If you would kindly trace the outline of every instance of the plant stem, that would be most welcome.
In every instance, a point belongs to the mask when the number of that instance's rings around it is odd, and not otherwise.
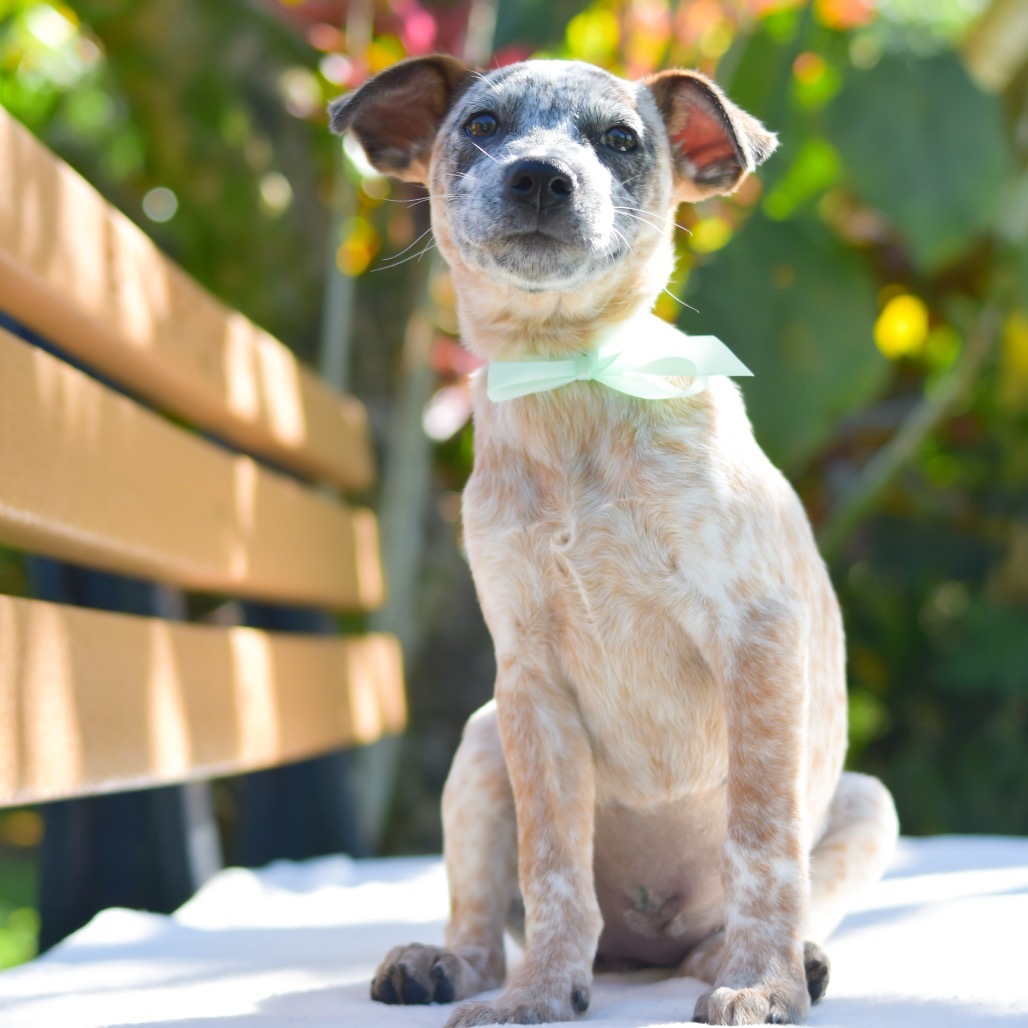
[[[841,499],[819,534],[819,544],[824,556],[829,559],[836,556],[857,527],[871,512],[882,493],[900,471],[913,459],[923,443],[966,397],[980,369],[996,342],[1001,315],[1000,304],[990,300],[983,308],[970,334],[962,355],[950,373],[924,396],[903,422],[893,437],[869,460],[855,485]]]

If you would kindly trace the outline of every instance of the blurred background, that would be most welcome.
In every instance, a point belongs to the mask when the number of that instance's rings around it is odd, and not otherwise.
[[[633,77],[674,65],[700,68],[780,135],[781,149],[735,196],[681,209],[676,275],[658,310],[687,331],[718,334],[757,374],[743,385],[759,441],[794,482],[811,516],[843,605],[850,642],[851,766],[879,775],[893,789],[905,833],[1028,833],[1028,4],[1021,0],[347,0],[84,0],[72,3],[0,0],[0,102],[140,225],[209,290],[256,321],[369,406],[381,465],[381,488],[370,500],[379,512],[392,599],[376,625],[398,633],[405,648],[411,713],[408,735],[360,756],[356,784],[366,849],[389,854],[439,850],[438,797],[464,718],[492,692],[492,656],[460,547],[459,494],[470,468],[469,359],[458,345],[450,282],[431,245],[419,192],[375,176],[357,149],[328,135],[326,101],[404,56],[447,50],[486,68],[533,55],[581,58]],[[42,822],[36,810],[0,812],[0,968],[30,957],[36,944],[35,877]],[[0,550],[0,592],[18,594],[28,587],[20,556]]]

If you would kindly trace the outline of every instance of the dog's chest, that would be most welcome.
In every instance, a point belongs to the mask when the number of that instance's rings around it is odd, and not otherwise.
[[[555,652],[562,674],[574,691],[597,758],[597,784],[601,797],[630,802],[677,796],[682,788],[712,787],[723,773],[722,748],[724,717],[719,690],[681,620],[684,572],[674,531],[675,505],[611,491],[591,479],[580,483],[568,506],[554,509],[553,528],[537,540],[539,564],[547,569],[549,605],[556,636]]]
[[[614,432],[579,446],[570,438],[549,462],[505,460],[469,485],[469,545],[478,588],[499,650],[543,646],[556,664],[553,670],[574,693],[597,760],[597,785],[601,796],[630,803],[672,797],[689,788],[715,786],[724,769],[724,715],[719,690],[681,620],[688,569],[682,566],[681,523],[705,503],[702,470],[667,448]]]
[[[665,603],[680,581],[676,526],[683,497],[681,483],[671,483],[682,474],[672,458],[653,445],[642,445],[610,434],[586,449],[569,440],[555,463],[543,468],[526,463],[523,502],[510,510],[511,528],[509,543],[539,569],[543,591],[561,619],[608,639],[611,619],[616,617],[619,624],[651,616]]]

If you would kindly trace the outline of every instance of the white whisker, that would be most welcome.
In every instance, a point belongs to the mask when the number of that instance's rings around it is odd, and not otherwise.
[[[387,266],[396,261],[419,243],[423,239],[432,233],[431,227],[418,236],[415,240],[402,250],[396,254],[383,259],[382,264]]]
[[[383,261],[379,267],[372,269],[372,273],[384,270],[391,270],[409,261],[417,259],[419,261],[429,251],[437,246],[435,239],[433,238],[418,252],[400,260],[393,258]]]
[[[616,183],[617,186],[622,187],[633,181],[646,173],[645,169],[629,177]]]
[[[661,223],[661,216],[654,212],[639,208],[626,206],[615,206],[613,209],[627,214],[627,216],[633,216],[638,218],[638,220],[645,220],[639,215],[644,215],[655,220],[658,224]],[[686,227],[676,222],[671,222],[675,227],[691,235],[691,231]],[[650,222],[645,222],[652,227],[656,227]],[[638,212],[635,214],[630,214],[627,212]]]
[[[457,198],[460,194],[431,194],[420,197],[410,200],[384,197],[379,200],[389,203],[404,204],[410,207],[426,203],[434,199],[452,199]]]
[[[656,224],[644,217],[622,210],[620,213],[625,217],[638,221],[649,227],[659,235],[663,235],[666,226]]]
[[[692,306],[674,294],[665,286],[662,291],[665,293],[682,306],[699,314],[699,309]]]
[[[498,159],[489,153],[483,148],[472,140],[471,141],[472,145],[491,160],[498,164],[501,163]]]

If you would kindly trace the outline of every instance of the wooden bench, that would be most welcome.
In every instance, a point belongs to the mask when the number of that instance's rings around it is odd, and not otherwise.
[[[334,392],[267,333],[214,299],[161,254],[148,238],[0,108],[0,510],[0,546],[149,583],[141,614],[82,608],[74,590],[37,588],[34,598],[0,595],[0,805],[21,805],[201,780],[285,764],[400,731],[405,717],[400,653],[394,638],[377,634],[323,634],[339,612],[367,612],[383,603],[384,587],[375,519],[370,510],[344,502],[339,493],[365,491],[374,479],[365,408],[357,401]],[[313,632],[187,622],[185,596],[192,593],[286,606],[284,615],[264,622],[321,629]]]

